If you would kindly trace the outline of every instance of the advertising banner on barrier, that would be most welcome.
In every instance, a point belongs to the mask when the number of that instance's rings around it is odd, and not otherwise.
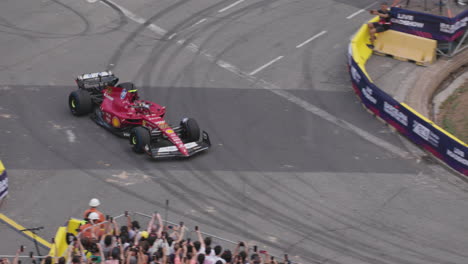
[[[442,41],[451,42],[462,36],[467,28],[468,16],[468,10],[466,10],[455,17],[451,18],[414,11],[393,7],[390,12],[392,24],[390,28],[393,30],[402,32],[423,37]]]
[[[410,125],[407,137],[412,141],[431,153],[435,156],[443,161],[451,167],[465,175],[468,175],[468,148],[457,140],[432,125],[429,121],[424,119],[413,112],[407,107],[404,106],[400,108],[402,112],[410,117]]]
[[[8,190],[8,179],[6,170],[3,165],[1,161],[0,162],[0,200],[7,196]]]
[[[468,147],[432,125],[429,121],[425,119],[408,107],[400,103],[372,83],[366,76],[362,70],[354,60],[350,52],[348,55],[350,74],[354,90],[361,100],[365,107],[384,120],[390,125],[415,143],[421,146],[446,163],[454,169],[468,176]]]

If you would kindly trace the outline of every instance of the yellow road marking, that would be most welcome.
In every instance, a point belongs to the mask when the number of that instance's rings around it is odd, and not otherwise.
[[[27,229],[6,216],[4,214],[0,213],[0,221],[2,221],[9,225],[15,229],[19,231],[25,229]],[[35,238],[37,242],[50,249],[52,246],[53,245],[42,238],[36,235]],[[34,236],[32,232],[30,231],[23,231],[20,233],[22,233],[31,238],[34,239]]]

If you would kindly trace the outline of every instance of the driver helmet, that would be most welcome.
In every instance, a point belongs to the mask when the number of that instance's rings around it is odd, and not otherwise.
[[[130,99],[131,101],[135,101],[139,99],[138,92],[138,90],[137,89],[134,89],[126,91],[130,94]]]

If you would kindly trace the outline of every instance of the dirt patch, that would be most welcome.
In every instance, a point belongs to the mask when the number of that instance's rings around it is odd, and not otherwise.
[[[468,82],[465,82],[462,86],[455,91],[441,106],[436,120],[438,125],[464,142],[468,142]]]

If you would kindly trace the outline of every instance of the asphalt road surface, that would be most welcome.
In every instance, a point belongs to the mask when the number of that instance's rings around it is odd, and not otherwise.
[[[374,1],[288,0],[132,0],[79,1],[75,0],[3,0],[0,5],[0,156],[10,175],[10,197],[1,212],[27,227],[44,226],[39,235],[49,239],[69,217],[80,217],[91,197],[100,198],[105,214],[117,215],[126,210],[143,212],[164,211],[165,201],[170,200],[169,221],[183,220],[186,224],[234,241],[246,240],[278,255],[286,252],[298,263],[370,263],[377,264],[404,263],[466,263],[468,259],[467,184],[430,160],[414,154],[403,140],[363,110],[352,91],[346,68],[345,56],[350,36],[370,17],[361,9],[377,5]],[[74,88],[74,77],[82,73],[101,71],[111,68],[122,81],[132,81],[138,86],[141,97],[168,106],[167,118],[175,123],[185,116],[194,117],[210,135],[213,146],[208,152],[187,160],[154,161],[132,152],[127,141],[114,137],[87,118],[75,118],[68,112],[67,96]],[[0,224],[0,254],[13,254],[11,245],[20,242]]]

